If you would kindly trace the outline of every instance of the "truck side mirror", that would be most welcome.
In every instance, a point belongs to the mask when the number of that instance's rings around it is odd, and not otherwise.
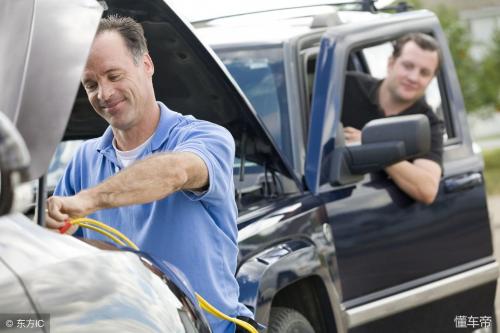
[[[389,165],[405,160],[411,159],[426,154],[430,149],[431,141],[429,119],[424,115],[412,115],[408,116],[399,116],[379,119],[371,121],[365,125],[362,131],[362,145],[335,148],[334,156],[330,176],[330,183],[334,185],[350,183],[359,179],[356,175],[361,175],[366,173],[378,171]]]
[[[362,130],[362,145],[368,145],[378,143],[384,143],[398,141],[402,142],[405,148],[406,155],[406,159],[420,156],[430,151],[431,143],[430,127],[428,118],[424,115],[419,114],[417,115],[401,116],[377,119],[368,122]]]

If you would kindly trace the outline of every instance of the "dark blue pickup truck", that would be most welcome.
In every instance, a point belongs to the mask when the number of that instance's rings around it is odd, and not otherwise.
[[[273,325],[273,320],[283,321],[279,314],[300,315],[311,324],[315,332],[445,332],[458,330],[493,329],[497,265],[493,256],[491,234],[484,187],[482,158],[472,142],[466,120],[464,103],[446,39],[435,15],[427,10],[395,14],[377,13],[364,2],[269,11],[196,22],[197,34],[214,49],[247,97],[277,144],[287,171],[266,170],[266,160],[260,164],[263,172],[249,184],[244,182],[238,187],[242,208],[239,221],[241,258],[238,273],[243,301],[254,309],[258,320]],[[392,48],[391,41],[408,32],[423,32],[435,36],[443,50],[443,65],[425,95],[429,104],[445,124],[443,170],[438,197],[432,205],[418,203],[408,197],[377,167],[352,174],[339,156],[347,149],[340,134],[342,106],[346,71],[357,71],[383,78]],[[401,135],[395,127],[386,129],[396,136]],[[464,316],[469,318],[464,327],[458,321]],[[388,164],[380,153],[378,163]],[[477,325],[471,325],[470,318],[477,319]]]
[[[241,289],[241,301],[253,311],[257,320],[268,326],[268,332],[290,333],[373,332],[495,332],[494,303],[499,267],[493,256],[492,239],[484,186],[482,157],[471,140],[459,84],[444,34],[435,15],[427,10],[394,14],[376,12],[371,1],[334,1],[328,5],[279,10],[194,22],[195,31],[181,20],[163,0],[118,0],[94,1],[15,1],[7,1],[0,8],[11,13],[10,19],[1,22],[0,51],[16,55],[0,66],[0,110],[13,122],[27,146],[31,161],[4,156],[0,159],[2,182],[0,214],[8,213],[17,199],[7,189],[16,182],[17,169],[22,168],[21,181],[39,179],[37,212],[43,212],[46,171],[61,136],[67,142],[101,136],[106,124],[94,113],[78,81],[100,12],[133,16],[143,24],[155,67],[154,83],[158,98],[172,109],[221,124],[230,130],[237,145],[237,162],[234,169],[235,193],[239,209],[239,261],[237,276]],[[384,166],[424,153],[429,137],[427,119],[402,117],[365,126],[362,146],[347,146],[343,140],[341,119],[346,71],[357,71],[383,78],[393,39],[413,30],[433,35],[443,48],[443,65],[425,97],[445,124],[442,178],[437,199],[430,206],[415,201],[402,192],[383,172]],[[199,313],[183,303],[188,308],[181,317],[186,332],[208,332]],[[100,331],[91,310],[99,303],[98,296],[81,315],[96,326],[87,326],[79,319],[82,331]],[[56,306],[51,314],[54,325],[65,323],[67,313]],[[385,132],[383,144],[392,153],[377,150],[381,139],[370,134],[375,130]],[[68,151],[58,149],[54,166],[63,165]],[[25,303],[0,301],[0,312]],[[117,318],[110,307],[101,307],[101,316]],[[50,304],[31,295],[42,309],[51,309]],[[9,258],[8,246],[0,247],[0,259]],[[28,269],[28,256],[26,262],[16,261],[14,268]],[[95,267],[88,265],[80,274],[87,274]],[[49,34],[51,25],[59,27],[54,35]],[[1,126],[2,139],[10,137]],[[206,48],[193,34],[212,47]],[[16,33],[6,33],[15,25]],[[37,214],[40,224],[44,214]],[[99,284],[90,277],[87,282]]]

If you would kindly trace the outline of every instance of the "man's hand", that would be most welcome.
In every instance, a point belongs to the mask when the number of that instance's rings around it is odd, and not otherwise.
[[[343,131],[345,140],[347,144],[360,144],[361,142],[361,131],[355,128],[351,127],[344,127]]]
[[[97,210],[93,206],[93,201],[86,191],[83,191],[74,196],[65,197],[53,196],[47,200],[47,205],[46,224],[49,229],[58,229],[64,226],[66,221],[71,218],[76,218],[83,217]],[[65,233],[72,234],[78,229],[78,226],[73,226]]]

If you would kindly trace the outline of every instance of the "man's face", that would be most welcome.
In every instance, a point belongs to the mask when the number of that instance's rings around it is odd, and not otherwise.
[[[151,80],[154,69],[149,55],[145,54],[136,64],[131,53],[126,46],[124,39],[116,31],[106,31],[99,34],[93,42],[82,78],[82,83],[87,93],[90,102],[97,113],[101,116],[115,129],[126,130],[139,123],[143,117],[148,99],[154,97]]]
[[[438,53],[435,51],[430,51],[422,49],[413,41],[409,41],[404,45],[398,58],[390,57],[388,65],[388,73],[386,78],[387,84],[390,94],[397,102],[401,103],[414,102],[424,95],[427,87],[433,78],[438,65]]]

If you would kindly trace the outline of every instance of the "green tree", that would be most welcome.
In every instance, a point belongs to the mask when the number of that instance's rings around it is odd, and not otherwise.
[[[471,112],[479,109],[485,105],[484,97],[479,93],[482,88],[479,84],[482,78],[480,74],[482,66],[473,59],[470,54],[472,43],[470,33],[464,22],[460,20],[457,10],[441,4],[437,6],[428,9],[434,12],[438,17],[444,32],[447,38],[449,49],[455,65],[457,73],[461,86],[467,111]],[[419,0],[408,1],[414,9],[423,9],[422,5]]]
[[[468,29],[460,19],[456,10],[444,5],[439,5],[438,7],[431,9],[435,12],[439,19],[444,32],[447,38],[449,47],[456,69],[461,86],[467,111],[473,111],[477,110],[482,106],[482,102],[478,95],[479,87],[478,65],[471,56],[470,51],[472,44],[470,33]]]
[[[484,106],[492,108],[497,111],[500,110],[500,30],[496,30],[491,43],[489,46],[485,56],[482,60],[480,67],[478,85],[479,86],[478,93],[478,97],[483,105]]]

